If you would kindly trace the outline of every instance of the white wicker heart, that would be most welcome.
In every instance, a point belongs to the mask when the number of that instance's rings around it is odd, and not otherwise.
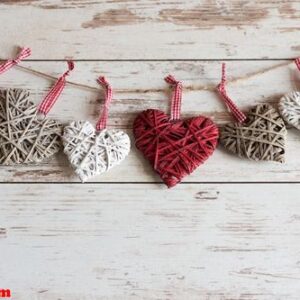
[[[127,134],[123,131],[114,129],[110,130],[104,129],[98,133],[89,121],[74,121],[65,127],[63,137],[64,151],[68,158],[76,173],[80,178],[82,182],[84,182],[94,176],[105,172],[122,162],[129,153],[130,149],[130,140]]]
[[[294,91],[284,96],[280,99],[278,108],[281,115],[284,120],[289,124],[300,130],[300,92],[296,91]]]

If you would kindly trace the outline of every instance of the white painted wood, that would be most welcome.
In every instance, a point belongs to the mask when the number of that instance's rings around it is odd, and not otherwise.
[[[50,184],[57,182],[70,182],[78,180],[62,154],[52,161],[36,166],[0,167],[0,256],[0,288],[10,288],[14,300],[109,300],[162,299],[183,300],[298,300],[300,292],[299,238],[300,234],[299,195],[300,184],[263,184],[262,181],[300,181],[299,156],[300,132],[290,129],[287,144],[287,163],[282,165],[274,163],[253,163],[233,157],[219,148],[210,160],[183,181],[193,183],[180,185],[170,190],[155,182],[159,181],[141,155],[134,149],[123,164],[107,173],[94,179],[101,184]],[[33,51],[32,61],[23,62],[22,66],[0,76],[0,87],[29,87],[36,103],[40,101],[53,82],[48,75],[57,76],[65,70],[65,63],[51,60],[70,58],[80,59],[67,87],[50,116],[64,122],[82,119],[96,123],[103,97],[95,80],[98,75],[107,75],[115,89],[115,99],[111,108],[109,127],[122,129],[130,134],[132,121],[137,113],[143,109],[153,107],[168,111],[170,93],[162,78],[169,73],[184,81],[183,117],[193,116],[200,113],[212,117],[219,125],[229,121],[230,117],[214,90],[220,78],[220,62],[213,59],[276,59],[272,61],[235,61],[228,64],[229,93],[245,112],[251,105],[266,102],[276,105],[281,96],[300,87],[300,76],[290,61],[280,59],[299,56],[299,19],[300,3],[296,1],[213,1],[106,0],[100,1],[76,0],[1,0],[0,6],[1,45],[0,58],[13,57],[18,45],[31,46]],[[253,181],[257,184],[230,184],[230,181]],[[196,182],[228,182],[224,184],[198,184]],[[47,182],[47,184],[25,184],[20,182]],[[142,184],[124,184],[124,182],[142,182]]]
[[[109,128],[122,128],[131,135],[131,127],[135,116],[142,110],[148,108],[158,108],[168,112],[170,92],[163,78],[169,71],[184,82],[184,88],[182,116],[187,117],[203,114],[212,117],[219,125],[232,120],[222,102],[215,92],[215,87],[220,79],[220,62],[196,62],[188,61],[183,62],[76,62],[76,69],[68,79],[76,84],[68,84],[66,89],[49,116],[60,120],[65,123],[78,119],[86,119],[95,124],[99,114],[103,97],[102,90],[97,84],[95,79],[102,74],[106,75],[115,89],[115,95],[110,111]],[[299,83],[300,77],[298,72],[292,62],[284,61],[259,62],[255,61],[236,62],[228,62],[228,79],[235,82],[228,84],[228,91],[232,97],[241,108],[246,111],[253,105],[266,102],[276,105],[282,95],[295,89],[300,89]],[[296,130],[290,130],[288,135],[286,164],[266,163],[257,163],[237,158],[226,152],[219,147],[213,156],[190,176],[186,178],[184,182],[225,181],[299,181],[300,175],[299,167],[300,163],[299,151],[300,139],[300,133]],[[0,181],[60,181],[78,181],[63,154],[49,162],[36,166],[1,167]],[[142,156],[133,147],[129,157],[119,166],[106,174],[95,177],[94,181],[109,182],[151,182],[159,180]],[[32,92],[34,101],[38,103],[52,84],[51,80],[33,74],[21,68],[17,68],[0,76],[0,84],[4,87],[28,87]],[[58,76],[65,68],[65,62],[24,62],[22,66],[48,74]]]
[[[1,262],[0,277],[1,287],[11,288],[14,300],[33,299],[60,299],[69,300],[98,299],[211,299],[268,300],[281,299],[298,300],[300,292],[299,252],[300,234],[300,206],[299,197],[300,185],[279,184],[275,185],[265,184],[181,185],[172,190],[166,190],[160,185],[138,185],[106,184],[92,185],[2,184],[1,189],[1,223],[0,240]]]
[[[281,0],[267,1],[250,1],[192,0],[188,1],[178,0],[169,1],[149,0],[141,0],[137,1],[129,0],[105,0],[99,1],[83,0],[77,1],[69,0],[65,1],[53,0],[2,0],[0,4],[0,15],[1,39],[0,57],[10,55],[16,44],[32,46],[34,59],[60,59],[70,56],[79,59],[182,59],[257,58],[284,58],[298,56],[300,48],[299,41],[299,16],[300,5],[299,1],[285,1]]]

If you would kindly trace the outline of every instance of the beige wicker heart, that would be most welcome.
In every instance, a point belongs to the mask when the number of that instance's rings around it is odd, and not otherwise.
[[[281,115],[286,122],[290,125],[291,125],[300,130],[300,92],[296,91],[294,91],[284,96],[280,99],[278,108]]]
[[[36,163],[40,162],[50,157],[61,149],[61,144],[60,138],[62,134],[62,125],[54,120],[48,119],[39,120],[37,117],[37,108],[30,100],[30,93],[22,89],[9,89],[5,90],[0,90],[0,164],[5,165]]]
[[[122,162],[128,154],[130,150],[130,140],[127,134],[120,130],[109,130],[105,129],[99,132],[96,131],[92,124],[87,121],[74,121],[65,127],[63,137],[64,151],[68,158],[76,173],[83,182],[94,176],[105,172]]]
[[[253,108],[247,115],[247,120],[243,123],[233,123],[227,124],[221,129],[220,136],[220,141],[227,150],[236,154],[241,157],[245,157],[249,159],[258,161],[260,160],[284,162],[285,146],[285,140],[287,131],[283,120],[274,108],[268,104],[261,104]]]

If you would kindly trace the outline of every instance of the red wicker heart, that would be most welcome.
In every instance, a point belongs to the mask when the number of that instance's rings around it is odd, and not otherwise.
[[[213,153],[217,145],[219,133],[217,127],[211,119],[201,116],[191,118],[184,120],[171,120],[170,117],[160,110],[152,109],[141,112],[134,121],[133,130],[136,141],[136,146],[150,162],[154,169],[168,187],[173,187],[182,180],[182,178],[194,171],[200,165]]]

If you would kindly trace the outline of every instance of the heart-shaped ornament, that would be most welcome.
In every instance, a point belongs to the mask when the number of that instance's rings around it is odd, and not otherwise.
[[[183,178],[191,173],[200,165],[211,156],[217,146],[218,138],[218,127],[208,118],[200,116],[184,120],[172,119],[162,111],[153,109],[149,109],[139,114],[134,122],[133,128],[134,136],[136,140],[136,147],[141,151],[164,182],[168,187],[172,187],[179,183]]]
[[[50,157],[59,151],[61,147],[61,143],[60,138],[62,134],[62,125],[57,121],[45,118],[41,121],[38,117],[38,109],[30,100],[30,93],[22,89],[9,89],[5,90],[0,90],[0,164],[7,165],[38,163]]]
[[[235,103],[231,100],[226,91],[226,83],[225,64],[222,64],[222,78],[221,82],[218,86],[218,91],[226,105],[233,115],[237,122],[227,124],[220,129],[220,142],[224,147],[224,148],[240,157],[242,157],[257,161],[269,161],[284,162],[285,146],[285,142],[287,131],[283,120],[275,109],[270,104],[261,104],[256,106],[250,110],[247,116],[239,110]]]
[[[296,91],[294,91],[282,97],[279,102],[278,108],[280,113],[282,117],[286,122],[288,124],[300,130],[300,92]]]
[[[182,83],[177,81],[171,74],[164,79],[174,88],[173,96],[171,100],[171,116],[166,115],[164,112],[154,109],[149,109],[140,113],[135,120],[133,126],[133,131],[136,142],[136,146],[143,154],[164,182],[169,188],[174,186],[180,182],[183,178],[191,173],[209,157],[214,151],[217,145],[219,132],[217,126],[208,118],[201,116],[196,117],[185,120],[180,119],[182,95]]]
[[[74,67],[73,62],[68,61],[68,71],[61,76],[38,107],[33,104],[30,100],[30,95],[28,91],[21,89],[16,89],[0,90],[0,164],[7,165],[38,163],[50,157],[56,153],[61,149],[61,138],[63,127],[59,122],[46,118],[46,116],[62,92],[66,82],[65,78]],[[29,48],[23,48],[19,56],[16,60],[9,60],[0,66],[0,74],[9,69],[23,58],[28,56],[31,52]]]
[[[104,77],[99,77],[97,81],[105,90],[105,101],[103,110],[95,128],[87,121],[74,121],[65,127],[63,137],[64,151],[79,178],[84,182],[93,177],[109,170],[122,162],[129,153],[130,149],[130,140],[128,135],[124,132],[120,130],[110,130],[106,129],[109,106],[112,100],[113,94],[112,88]]]
[[[300,130],[300,93],[299,91],[295,91],[285,95],[280,99],[278,107],[280,113],[282,117],[285,121],[288,124]],[[294,62],[297,67],[298,71],[300,71],[300,58],[295,58]]]
[[[220,133],[220,143],[229,151],[241,157],[244,157],[253,160],[258,161],[262,160],[269,161],[284,162],[285,146],[285,140],[287,131],[283,120],[274,108],[268,104],[262,104],[256,106],[249,111],[246,121],[242,123],[230,123],[221,128]]]
[[[105,172],[122,162],[129,153],[130,149],[130,140],[128,135],[124,131],[114,129],[110,130],[105,129],[99,132],[97,132],[91,123],[87,121],[74,121],[65,127],[63,138],[64,152],[67,156],[76,173],[83,183],[90,178]]]

